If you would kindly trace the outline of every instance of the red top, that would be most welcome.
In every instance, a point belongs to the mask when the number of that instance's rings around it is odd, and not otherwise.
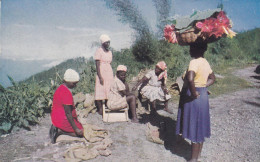
[[[51,117],[53,125],[59,128],[62,128],[64,125],[63,121],[67,121],[67,119],[63,105],[71,105],[73,106],[72,115],[73,118],[77,118],[77,117],[74,104],[73,97],[71,91],[63,84],[57,88],[57,89],[54,94],[53,101],[52,109],[51,113]]]

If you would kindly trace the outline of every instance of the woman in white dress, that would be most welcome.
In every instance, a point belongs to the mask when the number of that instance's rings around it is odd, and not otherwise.
[[[168,102],[171,97],[170,94],[169,94],[166,86],[167,72],[166,67],[167,69],[166,63],[163,61],[161,61],[156,64],[155,69],[148,72],[132,89],[134,91],[138,88],[141,94],[148,99],[151,103],[151,108],[156,111],[156,100],[163,101],[166,107],[163,109],[169,113],[173,113],[168,109]]]

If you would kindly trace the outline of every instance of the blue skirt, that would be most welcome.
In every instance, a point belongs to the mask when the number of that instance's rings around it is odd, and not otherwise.
[[[206,87],[200,87],[195,89],[200,93],[200,95],[197,99],[193,99],[190,97],[191,93],[189,89],[182,91],[180,99],[177,118],[176,133],[177,135],[182,134],[182,137],[191,140],[191,142],[195,142],[196,143],[205,141],[205,137],[209,138],[211,133],[210,128],[210,120],[209,107],[209,103],[207,89]]]

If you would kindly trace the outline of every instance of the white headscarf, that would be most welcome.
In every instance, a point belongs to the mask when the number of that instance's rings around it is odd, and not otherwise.
[[[118,65],[117,70],[118,71],[125,71],[126,72],[127,71],[127,67],[123,65]]]
[[[80,78],[79,75],[75,70],[71,69],[67,69],[65,73],[64,74],[64,80],[67,82],[78,82]]]
[[[108,35],[104,34],[103,33],[100,37],[101,44],[103,44],[105,42],[110,41],[110,37]]]

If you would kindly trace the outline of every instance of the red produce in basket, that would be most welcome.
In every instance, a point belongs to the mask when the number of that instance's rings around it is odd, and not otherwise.
[[[200,20],[194,20],[192,24],[191,22],[191,27],[182,32],[173,25],[166,25],[164,29],[164,35],[165,39],[169,41],[171,43],[177,43],[181,45],[189,45],[192,43],[199,43],[197,42],[210,43],[218,40],[222,37],[227,36],[231,38],[237,34],[230,29],[232,27],[231,22],[223,11],[219,11],[221,12],[216,12],[208,18]]]

